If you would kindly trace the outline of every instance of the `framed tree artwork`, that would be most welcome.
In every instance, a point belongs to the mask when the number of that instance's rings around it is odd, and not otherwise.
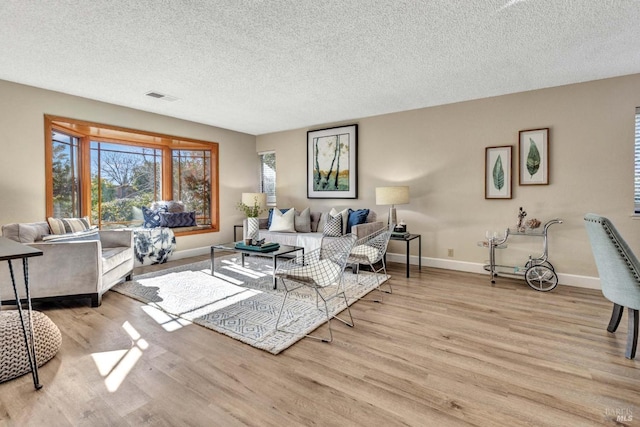
[[[485,150],[485,199],[512,199],[512,146],[497,146],[495,147],[487,147]]]
[[[549,185],[549,128],[538,129],[524,130],[519,132],[519,185]]]
[[[317,130],[307,132],[307,198],[357,198],[357,124]]]

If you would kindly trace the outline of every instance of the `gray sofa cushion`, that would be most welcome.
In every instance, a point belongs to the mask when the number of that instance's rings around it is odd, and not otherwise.
[[[306,208],[302,211],[296,210],[294,219],[295,223],[295,230],[298,232],[311,233],[311,217],[309,208]]]
[[[22,243],[31,243],[42,240],[42,236],[50,234],[49,226],[47,222],[36,222],[34,223],[17,223],[7,224],[2,227],[2,235],[12,240]]]

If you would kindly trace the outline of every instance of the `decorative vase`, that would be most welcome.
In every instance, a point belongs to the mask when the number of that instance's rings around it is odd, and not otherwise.
[[[247,220],[247,228],[246,237],[251,239],[258,240],[259,224],[259,218],[255,217],[248,217]]]

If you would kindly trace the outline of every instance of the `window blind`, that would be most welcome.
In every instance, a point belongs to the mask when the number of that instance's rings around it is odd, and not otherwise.
[[[267,205],[276,205],[276,170],[275,166],[276,162],[276,157],[275,152],[265,152],[263,153],[259,153],[260,165],[260,191],[267,194]]]

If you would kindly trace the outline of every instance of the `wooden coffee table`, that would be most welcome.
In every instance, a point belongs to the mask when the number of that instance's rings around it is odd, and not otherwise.
[[[294,253],[301,250],[304,257],[304,247],[282,245],[276,250],[267,252],[263,252],[251,250],[241,249],[235,247],[236,242],[228,242],[230,243],[216,244],[211,246],[211,251],[210,255],[211,263],[211,274],[215,277],[214,266],[214,256],[215,250],[232,251],[241,253],[242,267],[244,267],[245,261],[245,256],[249,255],[265,257],[271,258],[273,262],[273,288],[276,289],[277,285],[277,278],[275,277],[275,273],[277,266],[277,259]]]

